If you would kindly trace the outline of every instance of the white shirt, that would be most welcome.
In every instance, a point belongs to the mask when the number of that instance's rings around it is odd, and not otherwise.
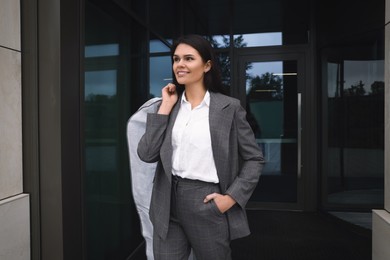
[[[198,106],[191,110],[191,104],[185,99],[185,93],[183,93],[179,110],[172,132],[172,144],[173,148],[172,165],[172,174],[184,178],[214,183],[218,183],[219,181],[216,169],[212,150],[209,120],[209,113],[210,95],[208,91],[207,91],[202,102]]]

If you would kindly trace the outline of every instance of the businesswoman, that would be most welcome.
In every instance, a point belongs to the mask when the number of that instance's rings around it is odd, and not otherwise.
[[[238,100],[222,94],[222,84],[217,62],[210,43],[199,35],[186,35],[174,42],[171,50],[175,81],[162,88],[162,102],[157,113],[147,115],[146,131],[138,146],[138,156],[146,162],[158,162],[155,175],[150,210],[150,217],[154,227],[153,246],[155,260],[187,259],[192,247],[197,260],[222,260],[231,259],[230,240],[249,235],[250,232],[245,211],[245,206],[257,184],[264,161],[262,153],[255,141],[254,135],[246,119],[246,113]]]

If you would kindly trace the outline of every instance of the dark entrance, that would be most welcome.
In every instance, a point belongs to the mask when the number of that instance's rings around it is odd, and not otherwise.
[[[302,154],[302,121],[306,119],[302,117],[302,100],[305,96],[305,52],[287,51],[278,48],[274,49],[245,51],[241,52],[238,58],[238,72],[239,84],[238,95],[247,109],[248,119],[254,131],[258,144],[262,147],[266,162],[258,186],[253,195],[249,204],[249,208],[303,209],[303,203],[304,187],[303,183],[304,173]]]

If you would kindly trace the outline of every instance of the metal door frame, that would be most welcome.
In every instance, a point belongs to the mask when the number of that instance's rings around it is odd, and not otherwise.
[[[232,95],[240,99],[243,106],[246,105],[245,80],[241,75],[245,74],[245,62],[267,62],[289,60],[296,60],[298,73],[304,76],[298,77],[297,96],[299,105],[297,109],[298,117],[298,161],[297,186],[297,200],[295,203],[275,202],[248,202],[248,209],[263,209],[286,210],[315,210],[317,199],[317,186],[316,184],[317,176],[316,165],[317,157],[316,148],[316,141],[313,141],[316,135],[317,128],[315,123],[310,119],[315,119],[316,111],[316,102],[312,102],[315,98],[315,92],[313,88],[309,88],[309,83],[315,77],[310,77],[311,70],[309,55],[307,46],[295,46],[291,47],[281,46],[275,47],[264,47],[254,48],[236,49],[234,59],[234,70],[235,74],[232,91]]]

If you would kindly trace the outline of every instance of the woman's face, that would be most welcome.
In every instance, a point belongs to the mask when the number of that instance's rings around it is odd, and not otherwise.
[[[179,84],[188,86],[190,85],[203,84],[203,79],[206,72],[210,70],[211,66],[210,61],[204,62],[198,51],[189,45],[185,44],[179,44],[176,48],[173,57],[173,71],[175,75],[176,79]]]

